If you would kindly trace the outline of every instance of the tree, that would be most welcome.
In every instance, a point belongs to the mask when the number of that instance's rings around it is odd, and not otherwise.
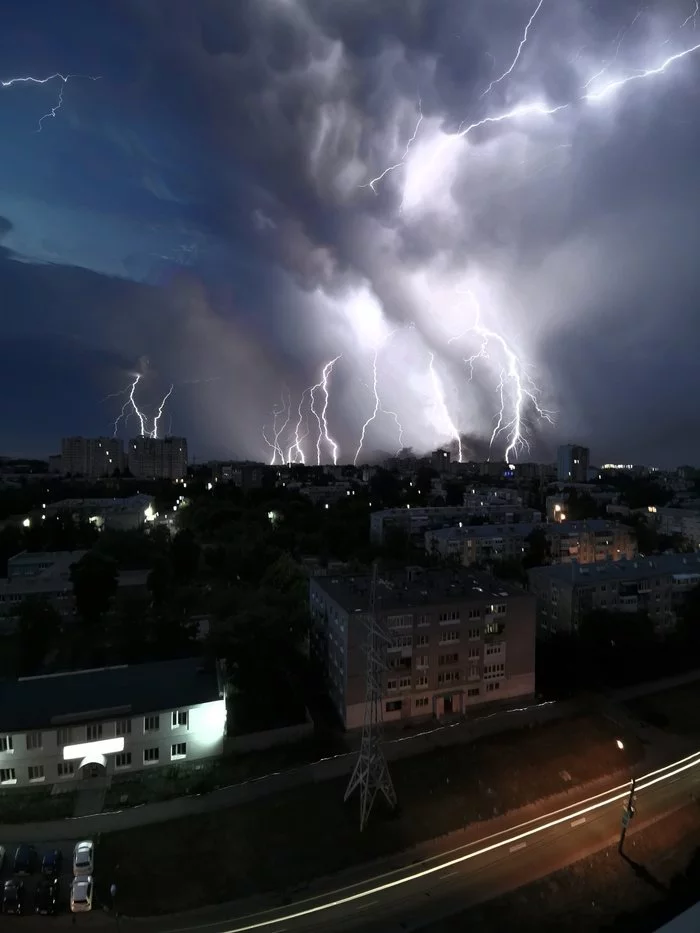
[[[551,563],[551,550],[546,532],[543,527],[535,527],[532,531],[526,538],[526,543],[527,551],[523,561],[523,565],[526,570],[533,567],[542,566]]]
[[[95,551],[88,551],[82,558],[70,566],[70,574],[77,613],[84,625],[95,628],[109,608],[118,586],[118,569],[115,561]]]
[[[200,553],[200,548],[191,530],[185,529],[176,534],[172,542],[170,553],[170,559],[174,575],[177,580],[183,582],[188,582],[194,578],[199,567]]]
[[[22,676],[29,676],[37,673],[51,648],[59,638],[61,629],[61,617],[57,610],[45,599],[26,599],[19,605],[15,635],[17,647],[18,674]]]

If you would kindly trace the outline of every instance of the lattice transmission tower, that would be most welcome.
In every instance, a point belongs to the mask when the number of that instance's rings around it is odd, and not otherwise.
[[[378,570],[375,562],[372,574],[369,611],[366,626],[366,678],[365,709],[361,744],[357,760],[347,787],[344,800],[348,799],[359,786],[360,792],[360,832],[365,828],[377,793],[381,791],[392,810],[397,804],[397,797],[382,748],[383,734],[383,675],[386,669],[386,653],[389,636],[378,622],[376,614],[376,597]]]

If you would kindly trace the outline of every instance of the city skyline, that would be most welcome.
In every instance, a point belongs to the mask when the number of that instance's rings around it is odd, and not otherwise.
[[[420,451],[451,443],[515,460],[548,460],[570,439],[593,449],[593,459],[669,466],[700,459],[692,431],[697,294],[693,148],[699,143],[690,108],[700,52],[685,4],[652,4],[641,13],[631,5],[537,4],[419,4],[412,19],[399,4],[371,14],[368,4],[330,11],[314,3],[262,2],[230,9],[221,3],[126,5],[124,13],[81,11],[81,31],[91,42],[77,42],[70,6],[61,17],[39,0],[12,11],[2,39],[0,160],[9,191],[0,221],[0,284],[9,313],[2,332],[4,364],[0,388],[13,401],[3,423],[6,453],[46,454],[60,435],[103,435],[120,413],[102,401],[129,386],[135,375],[150,376],[143,402],[152,420],[168,395],[159,428],[189,437],[193,455],[274,458],[275,413],[288,421],[279,451],[296,448],[298,417],[309,432],[305,462],[316,460],[320,411],[326,403],[320,457],[348,462],[409,445]],[[318,384],[331,363],[329,398],[322,398]]]

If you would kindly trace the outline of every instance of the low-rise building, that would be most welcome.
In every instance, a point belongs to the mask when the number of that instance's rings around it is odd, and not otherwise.
[[[425,552],[446,558],[454,557],[466,566],[486,561],[520,558],[527,552],[529,537],[535,529],[541,529],[546,537],[552,561],[556,563],[568,563],[574,560],[584,564],[605,560],[632,559],[637,553],[635,537],[628,526],[604,520],[589,520],[542,524],[525,523],[462,525],[425,532]]]
[[[152,520],[154,513],[154,497],[146,494],[137,494],[129,497],[100,497],[64,499],[47,505],[40,511],[31,515],[31,522],[48,519],[60,513],[68,513],[75,518],[93,523],[97,527],[118,530],[130,530],[142,527],[146,522]]]
[[[18,607],[24,600],[34,598],[47,600],[63,615],[69,615],[74,608],[70,568],[86,554],[85,550],[52,552],[22,552],[8,560],[8,577],[0,580],[0,615],[12,617],[16,614]],[[118,579],[118,596],[128,591],[132,594],[136,591],[146,591],[149,570],[120,571]]]
[[[183,480],[187,475],[188,455],[187,440],[183,437],[168,436],[161,438],[142,436],[130,440],[128,444],[128,466],[131,473],[135,478],[144,479],[156,479]]]
[[[254,462],[230,462],[214,461],[210,463],[214,482],[230,483],[239,487],[244,490],[261,487],[265,469],[265,464]]]
[[[376,587],[375,608],[378,623],[388,635],[387,668],[384,674],[383,716],[386,721],[410,720],[428,716],[439,717],[466,713],[485,704],[525,698],[535,694],[535,599],[532,595],[483,573],[473,573],[464,568],[445,570],[408,568],[403,572],[380,574]],[[312,577],[310,581],[310,606],[313,619],[312,648],[325,670],[330,696],[347,729],[361,728],[365,714],[366,639],[371,583],[369,575]]]
[[[695,548],[700,547],[700,510],[689,508],[664,508],[658,507],[648,518],[655,520],[658,530],[661,534],[670,536],[680,535],[687,539]]]
[[[160,766],[174,766],[222,754],[226,724],[225,680],[220,665],[208,665],[196,658],[53,674],[0,682],[0,784],[4,788],[61,783],[139,772]]]
[[[370,538],[374,544],[383,544],[389,529],[397,530],[422,540],[426,531],[458,524],[460,521],[466,524],[476,516],[503,522],[520,521],[538,522],[541,514],[535,510],[523,508],[507,502],[487,502],[484,498],[476,502],[459,506],[444,506],[410,507],[388,509],[372,512],[370,518]]]
[[[675,627],[677,610],[686,593],[700,582],[700,553],[687,554],[666,554],[630,560],[612,561],[583,565],[573,562],[568,565],[557,565],[533,568],[528,573],[531,593],[537,597],[538,631],[543,634],[559,631],[575,632],[586,613],[595,610],[605,610],[619,612],[647,612],[660,632]]]

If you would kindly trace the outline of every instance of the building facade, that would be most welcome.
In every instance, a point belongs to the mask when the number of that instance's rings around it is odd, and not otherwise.
[[[381,576],[376,587],[376,616],[388,636],[387,669],[384,675],[383,718],[388,722],[463,714],[486,704],[533,696],[535,687],[535,599],[528,593],[481,573],[472,573],[461,567],[454,571],[410,568],[403,572]],[[330,696],[347,729],[361,728],[364,719],[366,668],[365,641],[371,582],[369,576],[323,576],[310,579],[310,607],[314,622],[312,648],[324,666]]]
[[[162,438],[138,437],[129,441],[128,448],[128,467],[134,477],[144,479],[161,479],[178,480],[186,478],[188,461],[187,440],[181,437],[168,437]]]
[[[561,482],[586,483],[589,479],[590,452],[588,448],[577,445],[563,445],[558,448],[557,467],[557,479]]]
[[[226,725],[226,701],[223,671],[218,665],[206,666],[197,658],[147,664],[96,669],[0,682],[0,785],[7,788],[71,782],[143,771],[160,766],[173,766],[221,755]]]
[[[538,633],[545,634],[559,631],[569,633],[577,631],[583,617],[589,612],[595,610],[636,613],[647,612],[659,632],[667,631],[675,627],[678,608],[688,590],[700,583],[700,553],[690,554],[665,554],[652,557],[584,565],[573,562],[568,566],[551,566],[534,568],[529,571],[530,590],[537,600]]]
[[[62,438],[61,447],[61,469],[62,473],[93,478],[97,478],[105,476],[112,476],[116,470],[123,471],[125,466],[125,458],[123,441],[119,438],[107,437],[87,438],[79,436]]]
[[[383,544],[389,530],[398,530],[412,537],[423,539],[425,531],[456,525],[460,522],[466,524],[476,516],[503,522],[521,521],[526,522],[536,522],[540,520],[540,513],[535,510],[521,507],[518,499],[513,500],[490,498],[485,495],[470,494],[468,500],[465,494],[465,504],[460,506],[440,506],[395,508],[372,512],[370,516],[370,538],[374,544]]]

